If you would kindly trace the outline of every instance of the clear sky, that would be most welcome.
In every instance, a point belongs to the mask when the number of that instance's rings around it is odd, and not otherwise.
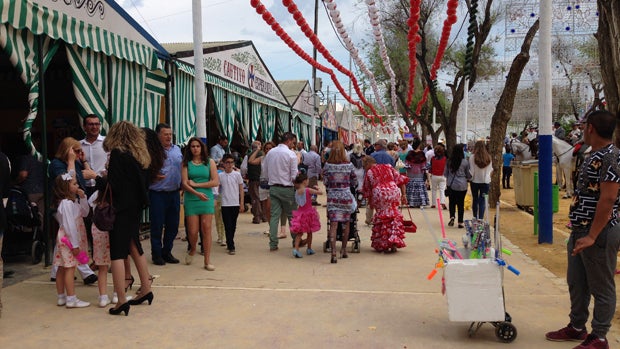
[[[273,76],[276,80],[312,80],[312,67],[293,52],[272,30],[250,4],[250,0],[202,0],[203,42],[216,41],[251,40]],[[116,0],[136,21],[160,43],[179,42],[191,42],[193,33],[192,24],[192,0]],[[370,21],[367,12],[367,5],[361,0],[338,0],[336,3],[347,32],[362,54],[362,39],[371,39]],[[319,26],[318,35],[322,43],[337,60],[345,67],[349,67],[349,55],[347,49],[338,41],[338,36],[332,28],[323,2],[319,0]],[[312,57],[312,45],[300,29],[291,15],[280,0],[263,0],[262,2],[280,25]],[[314,20],[314,0],[297,0],[294,2],[312,28]],[[328,85],[331,99],[336,89],[328,75],[317,71],[317,76],[323,79],[322,93],[326,94]],[[348,93],[349,80],[344,75],[338,74],[338,80]],[[335,70],[318,52],[319,63]],[[338,95],[338,102],[345,101]]]

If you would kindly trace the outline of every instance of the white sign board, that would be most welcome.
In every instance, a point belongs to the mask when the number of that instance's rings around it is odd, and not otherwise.
[[[204,69],[210,73],[231,82],[249,89],[253,92],[268,98],[276,100],[284,104],[288,103],[255,50],[252,44],[243,47],[233,48],[205,54],[203,56]],[[185,57],[179,59],[193,66],[193,57]]]

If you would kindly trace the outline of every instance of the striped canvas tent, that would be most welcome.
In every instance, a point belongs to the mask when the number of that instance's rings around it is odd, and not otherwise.
[[[163,60],[169,59],[167,52],[147,34],[112,0],[97,1],[95,7],[89,2],[78,2],[31,0],[0,0],[0,46],[10,58],[12,64],[29,90],[29,112],[23,128],[24,136],[34,154],[38,154],[30,141],[30,130],[39,110],[39,89],[40,79],[58,48],[64,46],[71,70],[73,87],[80,115],[95,114],[101,116],[104,133],[110,124],[120,120],[129,120],[140,126],[154,127],[159,119],[161,105],[166,89],[166,77]]]
[[[313,101],[314,96],[308,80],[285,80],[277,82],[292,107],[291,126],[291,132],[297,135],[298,139],[304,142],[305,148],[309,149],[311,142],[311,137],[314,137],[314,131],[312,131],[312,118],[314,113],[313,108],[314,108]]]
[[[205,84],[207,85],[208,101],[213,103],[213,115],[217,130],[210,130],[211,138],[218,131],[232,142],[236,129],[242,136],[241,144],[248,144],[258,137],[261,130],[263,140],[270,140],[274,139],[278,121],[289,125],[290,106],[260,57],[251,41],[231,41],[203,43],[203,60],[205,64]],[[171,70],[172,90],[173,127],[179,143],[183,143],[196,132],[194,111],[189,111],[184,107],[195,104],[193,88],[190,84],[195,73],[193,65],[193,43],[171,43],[162,45],[175,56],[174,66]],[[193,91],[188,94],[183,91]]]

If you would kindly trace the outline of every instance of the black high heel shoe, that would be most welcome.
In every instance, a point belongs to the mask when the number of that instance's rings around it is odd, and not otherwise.
[[[109,310],[109,314],[112,315],[119,315],[124,312],[127,317],[130,309],[130,303],[129,301],[125,303],[116,308],[110,308]]]
[[[143,303],[144,301],[148,301],[148,303],[150,306],[153,300],[154,296],[152,292],[150,292],[138,298],[134,299],[128,301],[129,304],[134,305],[139,305]]]
[[[150,275],[149,277],[150,285],[152,285],[155,278],[154,276]],[[139,296],[141,293],[141,286],[136,292],[136,296]]]
[[[129,291],[128,290],[128,289],[132,289],[133,283],[134,285],[135,280],[133,276],[134,275],[130,275],[130,278],[125,278],[125,281],[129,281],[129,283],[125,288],[125,292]]]

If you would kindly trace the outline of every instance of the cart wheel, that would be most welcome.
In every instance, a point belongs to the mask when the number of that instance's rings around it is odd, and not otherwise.
[[[495,333],[497,338],[501,341],[505,343],[509,343],[511,342],[516,338],[517,334],[517,330],[515,326],[511,323],[507,322],[500,322],[496,327]]]
[[[44,245],[42,242],[38,241],[34,241],[32,245],[31,252],[32,264],[36,264],[40,263],[42,259],[42,255],[44,254]]]
[[[360,250],[360,242],[356,241],[353,243],[353,247],[352,252],[354,253],[358,253],[362,252]]]

